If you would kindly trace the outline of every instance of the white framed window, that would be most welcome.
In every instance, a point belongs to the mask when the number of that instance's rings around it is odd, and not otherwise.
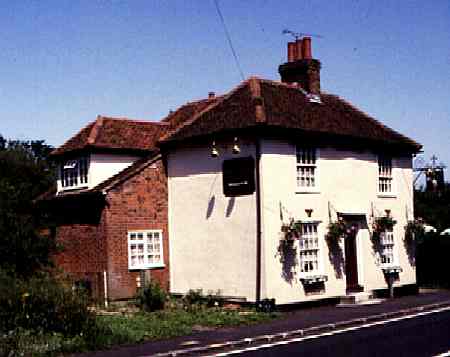
[[[394,235],[392,228],[380,233],[380,258],[382,266],[391,266],[395,265],[395,261],[394,246],[395,248],[394,239]]]
[[[378,192],[381,194],[393,194],[393,188],[392,165],[392,158],[388,156],[382,155],[378,155]]]
[[[88,185],[88,173],[89,163],[87,157],[82,157],[80,158],[66,161],[60,165],[60,180],[62,189],[67,189],[85,187]]]
[[[128,231],[128,253],[129,269],[142,269],[162,267],[164,266],[163,251],[163,237],[162,230],[141,230],[137,231]]]
[[[320,249],[318,229],[318,222],[313,222],[309,223],[301,223],[301,232],[299,240],[299,261],[300,271],[302,275],[316,274],[320,273]]]
[[[312,191],[317,190],[317,149],[310,147],[304,147],[297,145],[296,148],[296,179],[297,189],[301,191]]]

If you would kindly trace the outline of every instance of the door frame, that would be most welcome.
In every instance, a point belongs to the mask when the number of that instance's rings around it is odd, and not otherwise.
[[[365,214],[340,214],[347,223],[352,225],[356,225],[357,227],[354,239],[354,245],[356,264],[356,287],[349,287],[346,280],[345,282],[347,291],[352,290],[360,291],[364,291],[363,266],[363,244],[362,240],[367,238],[365,233],[367,232],[367,222]],[[344,266],[346,278],[347,280],[346,251],[346,242],[344,241],[344,255],[345,261]],[[344,240],[347,238],[344,236]]]

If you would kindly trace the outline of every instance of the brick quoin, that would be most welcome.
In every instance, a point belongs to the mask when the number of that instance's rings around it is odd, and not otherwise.
[[[136,293],[137,289],[136,279],[139,275],[139,271],[132,271],[128,269],[128,231],[157,229],[163,231],[163,249],[164,267],[151,269],[146,272],[150,279],[158,281],[162,287],[169,291],[169,269],[168,200],[167,178],[165,168],[162,160],[158,160],[140,171],[130,178],[116,185],[106,193],[104,206],[98,209],[99,220],[88,224],[81,219],[74,221],[72,216],[71,222],[60,222],[56,232],[58,241],[63,247],[63,251],[55,256],[55,263],[75,280],[80,279],[89,280],[94,296],[102,299],[104,293],[103,286],[103,272],[107,271],[108,298],[112,300],[132,298]],[[88,208],[81,206],[81,210]]]

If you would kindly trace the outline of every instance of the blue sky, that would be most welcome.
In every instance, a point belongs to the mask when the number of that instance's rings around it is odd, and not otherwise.
[[[78,1],[22,1],[2,1],[0,5],[0,133],[5,137],[23,139],[44,139],[52,145],[60,145],[99,114],[122,117],[157,120],[187,101],[206,97],[209,91],[223,93],[236,86],[241,79],[212,0]],[[281,34],[283,29],[321,34],[324,38],[313,38],[313,55],[322,61],[322,89],[341,96],[388,125],[423,144],[426,158],[434,154],[450,166],[450,0],[421,1],[363,0],[359,1],[219,0],[222,10],[245,76],[255,75],[278,80],[277,66],[286,60],[286,43],[290,38]]]

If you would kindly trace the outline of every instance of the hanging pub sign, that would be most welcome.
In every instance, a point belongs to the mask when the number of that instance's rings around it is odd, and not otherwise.
[[[223,191],[225,196],[229,197],[247,195],[251,194],[255,192],[255,176],[254,172],[255,164],[253,157],[246,157],[242,158],[224,160],[223,165]]]

